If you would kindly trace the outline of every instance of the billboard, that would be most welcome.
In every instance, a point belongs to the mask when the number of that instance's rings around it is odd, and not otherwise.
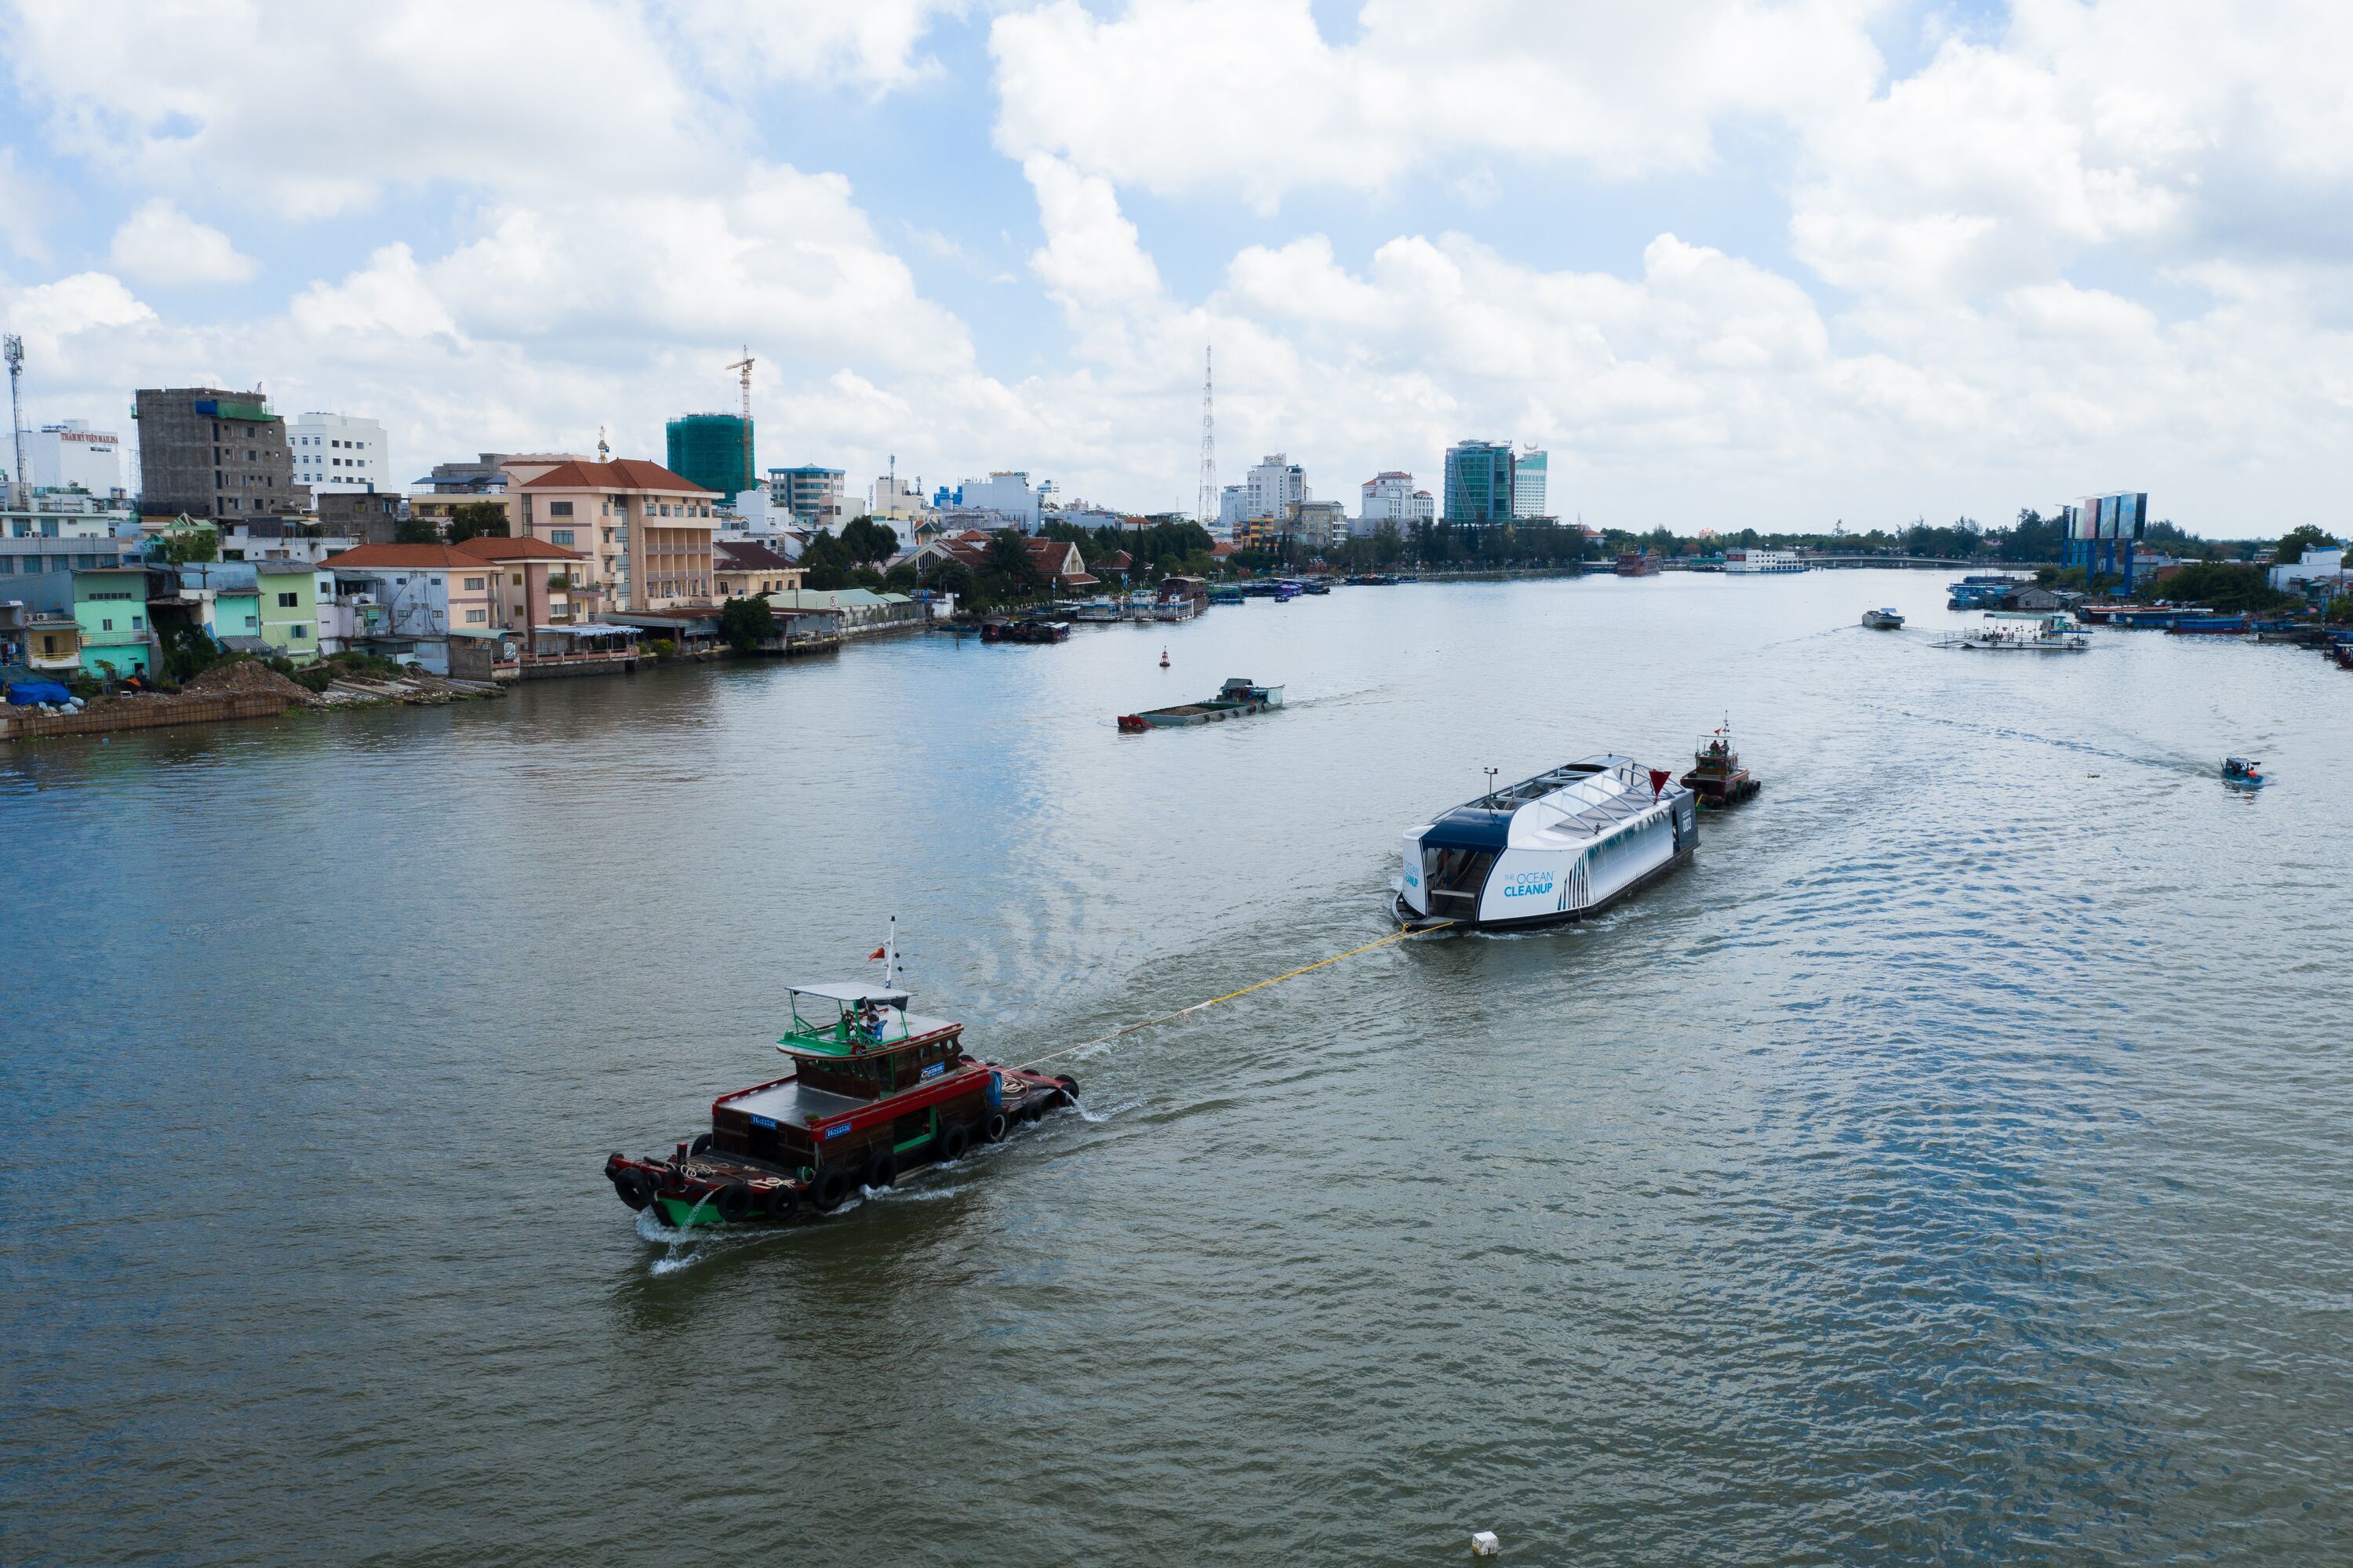
[[[2078,540],[2141,540],[2145,535],[2147,518],[2147,493],[2120,493],[2082,499],[2076,505],[2067,508],[2068,537]]]

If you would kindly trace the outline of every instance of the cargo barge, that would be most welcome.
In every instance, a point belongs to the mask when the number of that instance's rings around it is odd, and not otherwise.
[[[1124,733],[1144,733],[1157,727],[1174,727],[1209,723],[1268,711],[1282,706],[1284,687],[1257,685],[1246,678],[1228,678],[1216,695],[1202,701],[1120,715],[1116,719],[1117,727]]]
[[[1016,1128],[1077,1101],[1076,1081],[975,1060],[964,1053],[961,1023],[911,1014],[908,992],[894,986],[852,983],[788,987],[793,1026],[776,1046],[794,1065],[781,1077],[721,1096],[712,1104],[710,1129],[678,1144],[668,1158],[609,1155],[604,1171],[620,1202],[667,1227],[792,1223],[828,1213],[860,1191],[886,1189],[922,1166],[953,1163],[978,1145],[1003,1141]]]

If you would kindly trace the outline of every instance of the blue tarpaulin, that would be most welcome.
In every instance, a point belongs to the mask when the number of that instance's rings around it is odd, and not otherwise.
[[[6,689],[6,702],[13,705],[32,705],[39,704],[64,704],[71,701],[71,693],[62,684],[51,682],[23,682],[11,684]]]

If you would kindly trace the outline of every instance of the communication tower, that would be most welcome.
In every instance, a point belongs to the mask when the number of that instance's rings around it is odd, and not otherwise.
[[[1219,504],[1214,443],[1212,345],[1205,345],[1205,372],[1201,423],[1201,447],[1197,515],[1203,527],[1214,527],[1219,520]]]
[[[29,485],[25,473],[24,428],[21,416],[20,386],[24,355],[23,340],[19,334],[9,334],[0,340],[0,347],[4,347],[11,389],[12,437],[14,447],[14,465],[11,471],[11,500],[20,505],[29,504]]]

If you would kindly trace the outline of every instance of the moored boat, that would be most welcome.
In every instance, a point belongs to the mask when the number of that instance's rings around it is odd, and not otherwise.
[[[1630,758],[1605,754],[1566,764],[1463,804],[1404,833],[1402,873],[1392,884],[1392,913],[1410,928],[1446,924],[1482,929],[1523,927],[1577,920],[1600,913],[1690,857],[1697,842],[1695,797],[1665,768],[1645,768]]]
[[[1076,1103],[1076,1082],[976,1060],[964,1054],[961,1023],[911,1014],[908,993],[894,983],[851,983],[787,987],[793,1025],[776,1045],[795,1065],[786,1075],[722,1096],[712,1104],[712,1127],[662,1158],[610,1155],[604,1171],[622,1202],[668,1226],[792,1222],[828,1213],[861,1189],[884,1189],[918,1166],[952,1163],[977,1144],[1002,1141],[1018,1123],[1035,1122],[1050,1107]]]
[[[1284,687],[1259,685],[1244,677],[1225,680],[1218,694],[1203,701],[1120,715],[1116,721],[1118,728],[1124,733],[1142,733],[1156,727],[1173,727],[1208,723],[1260,713],[1282,706]]]
[[[1905,623],[1905,617],[1890,607],[1865,610],[1861,617],[1861,624],[1866,628],[1880,630],[1900,629]]]
[[[2000,624],[1940,637],[1934,646],[1944,649],[2020,652],[2051,653],[2079,652],[2088,650],[2091,640],[2064,615],[2042,615],[2024,625]]]
[[[1745,802],[1759,792],[1762,784],[1743,768],[1729,733],[1728,723],[1701,738],[1694,751],[1694,767],[1683,775],[1680,783],[1693,793],[1702,810],[1724,810]]]
[[[2250,619],[2243,615],[2188,614],[2173,620],[2165,629],[2170,635],[2242,635],[2250,630]]]

